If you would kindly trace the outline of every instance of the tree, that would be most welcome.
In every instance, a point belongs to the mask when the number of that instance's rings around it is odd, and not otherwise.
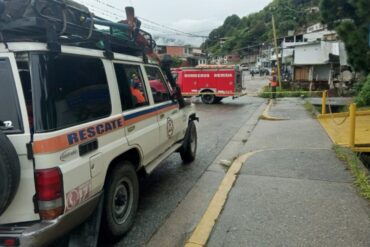
[[[234,14],[235,15],[232,15],[226,18],[225,23],[224,21],[224,26],[234,27],[238,27],[241,21],[240,17]]]
[[[173,56],[172,59],[173,63],[172,66],[173,68],[177,68],[181,66],[183,64],[184,60],[183,61],[180,57],[176,56]]]
[[[272,33],[271,16],[274,15],[277,26],[277,33],[279,37],[287,35],[289,30],[299,30],[303,29],[309,25],[315,24],[321,20],[317,13],[311,13],[304,10],[307,8],[316,6],[320,0],[274,0],[262,10],[256,13],[252,13],[247,16],[240,18],[236,15],[232,15],[227,17],[224,22],[223,25],[213,30],[206,41],[202,46],[204,48],[209,52],[213,54],[220,55],[230,52],[240,51],[244,47],[272,41]],[[224,37],[226,41],[221,46],[220,39]]]
[[[321,0],[321,14],[323,22],[327,24],[329,28],[336,30],[339,36],[345,44],[348,55],[348,62],[353,66],[356,71],[367,73],[370,73],[370,50],[368,46],[368,27],[370,23],[370,17],[369,13],[370,5],[370,0]]]

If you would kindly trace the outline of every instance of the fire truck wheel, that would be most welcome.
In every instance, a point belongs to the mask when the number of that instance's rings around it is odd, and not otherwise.
[[[19,183],[20,179],[20,165],[19,161],[18,156],[14,147],[10,141],[5,134],[0,131],[0,216],[4,212],[11,202],[18,188]]]
[[[118,240],[128,232],[133,225],[138,206],[139,196],[139,186],[137,174],[131,162],[124,161],[114,167],[110,172],[106,180],[104,203],[104,208],[102,218],[102,229],[109,240],[113,242]]]
[[[202,94],[201,99],[204,104],[214,104],[215,102],[216,97],[215,96],[214,94]],[[206,92],[202,92],[205,93],[214,93],[210,91],[204,91]]]
[[[215,99],[215,103],[220,103],[223,99],[223,97],[216,97]]]
[[[187,131],[182,148],[180,150],[180,154],[184,164],[187,164],[195,160],[197,148],[197,134],[196,127],[193,121],[192,120],[189,124]]]

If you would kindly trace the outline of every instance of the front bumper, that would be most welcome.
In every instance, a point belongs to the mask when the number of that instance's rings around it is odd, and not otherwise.
[[[76,209],[68,213],[61,216],[54,220],[48,221],[42,221],[31,224],[28,224],[24,226],[16,226],[12,225],[0,226],[0,238],[18,238],[21,247],[34,247],[44,246],[50,243],[66,234],[74,228],[82,223],[93,213],[97,206],[101,195],[100,192],[82,205]]]

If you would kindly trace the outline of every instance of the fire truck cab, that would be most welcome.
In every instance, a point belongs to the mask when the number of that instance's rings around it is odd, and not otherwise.
[[[219,103],[223,98],[228,97],[236,98],[244,95],[245,86],[242,81],[242,74],[239,66],[231,65],[206,65],[206,66],[187,68],[178,68],[172,70],[173,74],[176,79],[179,86],[184,97],[199,96],[201,97],[203,103],[210,104]]]

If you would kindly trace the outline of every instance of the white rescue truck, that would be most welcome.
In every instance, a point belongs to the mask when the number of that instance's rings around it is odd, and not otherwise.
[[[109,239],[116,239],[124,235],[132,226],[139,202],[139,174],[149,174],[165,159],[174,152],[179,152],[185,164],[195,160],[197,145],[197,134],[194,122],[197,118],[193,105],[185,104],[173,82],[168,64],[163,63],[162,69],[157,65],[148,62],[143,54],[148,47],[133,37],[145,38],[152,48],[151,37],[136,26],[120,25],[95,18],[78,5],[72,5],[56,1],[39,1],[43,8],[35,5],[38,1],[32,1],[32,9],[38,16],[23,16],[9,20],[1,19],[8,6],[0,2],[0,236],[0,246],[43,246],[66,234],[84,221],[101,208],[101,228]],[[97,31],[95,23],[108,24],[109,32]],[[128,35],[124,38],[113,37],[114,29]],[[160,94],[151,89],[153,81],[162,88]],[[11,5],[12,1],[5,3]]]

